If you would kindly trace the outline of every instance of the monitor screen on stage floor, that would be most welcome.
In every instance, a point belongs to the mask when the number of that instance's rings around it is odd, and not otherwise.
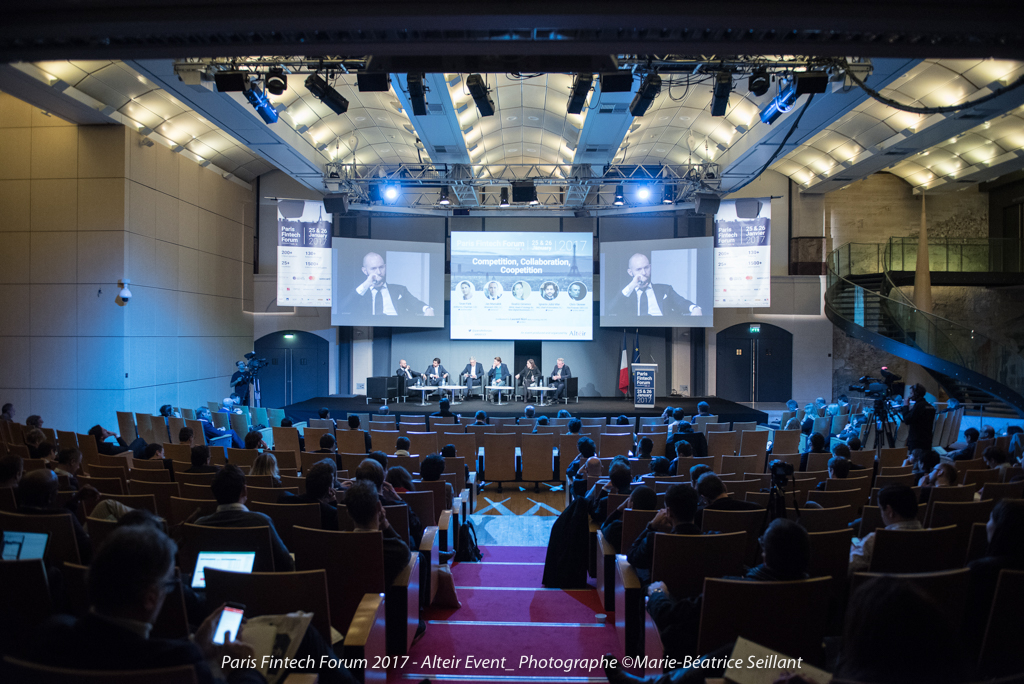
[[[334,270],[331,324],[342,326],[374,326],[439,328],[444,326],[444,286],[445,244],[433,243],[345,238],[334,238],[332,244]]]
[[[601,288],[600,325],[604,327],[712,327],[714,274],[713,237],[601,242],[600,257]]]
[[[452,232],[451,237],[451,339],[510,340],[593,340],[593,236],[588,233],[488,232]]]

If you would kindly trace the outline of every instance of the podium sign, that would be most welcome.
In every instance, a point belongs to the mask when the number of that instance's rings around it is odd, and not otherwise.
[[[632,368],[634,383],[634,404],[635,408],[653,408],[655,405],[655,396],[657,364],[649,364],[633,363]]]

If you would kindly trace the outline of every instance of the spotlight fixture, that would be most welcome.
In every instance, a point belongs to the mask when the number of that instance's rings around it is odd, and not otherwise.
[[[732,87],[732,73],[723,71],[715,74],[715,83],[712,96],[711,107],[711,115],[714,117],[724,116],[727,109],[729,97]]]
[[[615,206],[624,206],[624,199],[623,186],[618,184],[615,189],[615,194],[613,204]]]
[[[394,200],[398,198],[399,194],[398,188],[393,185],[387,185],[384,189],[384,198],[388,200]]]
[[[279,115],[277,111],[269,101],[266,95],[257,83],[250,83],[244,91],[244,95],[248,101],[267,125],[278,121]]]
[[[629,108],[630,113],[635,117],[642,117],[650,107],[654,100],[660,93],[662,78],[657,74],[649,74],[643,81]]]
[[[510,206],[509,199],[509,191],[507,187],[501,187],[500,190],[500,198],[499,207],[506,208]]]
[[[567,114],[581,114],[586,102],[586,99],[593,85],[593,74],[581,73],[576,76],[571,89],[569,101],[567,107]]]
[[[759,114],[759,118],[763,123],[771,125],[784,113],[789,111],[797,98],[795,80],[790,80],[781,90],[779,94],[774,98],[769,103]]]
[[[305,86],[313,96],[319,100],[336,114],[343,114],[348,110],[349,102],[343,97],[325,80],[317,74],[312,74],[305,80]]]
[[[472,97],[481,116],[485,117],[494,115],[494,104],[489,95],[489,91],[483,78],[480,74],[471,74],[466,81],[466,85]]]
[[[669,205],[674,204],[674,196],[675,190],[673,186],[669,185],[665,185],[663,191],[662,204]]]
[[[646,186],[640,186],[637,190],[636,194],[639,199],[643,200],[647,200],[650,196],[650,189]]]
[[[407,78],[408,92],[414,116],[424,116],[427,112],[425,97],[426,88],[423,82],[424,74],[420,73],[408,73]]]
[[[331,179],[339,179],[340,175],[336,169],[332,169],[330,172],[329,177]]]
[[[267,91],[275,95],[282,95],[287,88],[287,76],[282,68],[278,67],[270,69],[265,79],[265,86]]]
[[[449,187],[443,185],[439,193],[439,197],[438,204],[446,206],[450,204],[449,191]]]
[[[753,71],[748,80],[748,89],[751,94],[757,97],[762,96],[767,93],[770,87],[770,77],[766,69],[761,68]]]

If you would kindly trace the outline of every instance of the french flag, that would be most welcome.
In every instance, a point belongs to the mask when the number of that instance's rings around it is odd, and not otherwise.
[[[629,385],[628,350],[626,340],[626,332],[624,328],[619,375],[619,390],[624,394],[628,394]]]

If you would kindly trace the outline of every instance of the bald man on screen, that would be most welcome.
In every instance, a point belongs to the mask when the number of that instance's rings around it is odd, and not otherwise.
[[[382,256],[374,252],[364,255],[361,271],[366,277],[345,300],[339,307],[340,313],[365,313],[376,316],[396,316],[401,315],[434,316],[433,308],[412,296],[405,286],[388,283],[386,276],[386,265]]]
[[[650,259],[645,254],[637,253],[630,257],[626,273],[632,278],[621,291],[612,295],[610,299],[607,314],[623,318],[655,316],[702,316],[701,307],[676,293],[671,284],[653,284]]]

